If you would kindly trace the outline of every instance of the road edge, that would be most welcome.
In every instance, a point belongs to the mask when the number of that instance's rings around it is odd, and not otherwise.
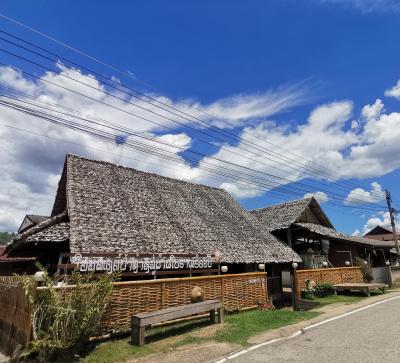
[[[393,300],[400,299],[400,295],[390,297],[355,309],[350,311],[327,319],[311,324],[294,332],[290,336],[272,339],[258,344],[253,345],[250,347],[236,352],[214,362],[215,363],[223,363],[250,352],[279,341],[283,341],[292,339],[304,333],[309,330],[328,323],[342,318],[376,306]]]

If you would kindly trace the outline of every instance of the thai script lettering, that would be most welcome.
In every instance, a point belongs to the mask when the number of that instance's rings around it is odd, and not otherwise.
[[[153,273],[159,270],[200,269],[212,268],[213,259],[212,259],[211,255],[204,256],[182,257],[175,257],[174,255],[162,256],[163,255],[142,258],[123,255],[119,255],[115,257],[93,257],[83,256],[80,254],[76,254],[70,257],[70,260],[72,264],[76,265],[80,272],[91,272],[100,271],[109,273],[125,271],[134,273],[143,272],[147,274]]]

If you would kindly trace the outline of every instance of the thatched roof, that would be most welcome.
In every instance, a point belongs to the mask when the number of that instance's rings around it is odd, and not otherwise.
[[[324,238],[329,238],[333,240],[339,241],[345,243],[356,244],[360,244],[371,247],[380,248],[390,248],[394,247],[394,242],[386,241],[375,240],[357,236],[350,236],[346,234],[336,231],[335,229],[326,227],[321,225],[310,223],[296,223],[292,226],[303,228],[308,230]]]
[[[383,234],[389,234],[393,233],[392,231],[392,227],[389,225],[380,225],[376,226],[368,232],[363,235],[367,236],[365,235]]]
[[[323,211],[314,197],[296,200],[251,211],[254,216],[262,222],[265,227],[270,231],[275,231],[281,229],[286,229],[296,222],[305,222],[309,221],[307,214],[307,212],[312,213],[314,217],[318,219],[321,224],[327,226],[325,227],[333,228],[333,226],[326,215]]]
[[[67,242],[69,239],[69,222],[68,213],[65,211],[53,217],[49,217],[38,224],[16,235],[11,245],[7,246],[7,254],[14,250],[28,243],[35,242]]]
[[[49,216],[45,216],[39,215],[28,214],[27,216],[33,223],[37,224],[42,222],[50,218]]]
[[[345,237],[346,235],[342,233],[337,231],[333,228],[326,227],[318,224],[310,223],[294,223],[293,226],[296,227],[300,227],[306,229],[323,237]]]
[[[21,233],[34,226],[50,218],[49,216],[36,215],[32,214],[27,214],[21,224],[18,230],[18,233]]]
[[[208,253],[213,254],[217,249],[221,254],[223,261],[228,263],[279,262],[300,261],[298,255],[291,249],[272,235],[256,218],[246,211],[224,190],[177,180],[135,170],[106,162],[92,160],[68,154],[61,178],[52,214],[54,219],[64,211],[68,212],[70,249],[71,253]]]

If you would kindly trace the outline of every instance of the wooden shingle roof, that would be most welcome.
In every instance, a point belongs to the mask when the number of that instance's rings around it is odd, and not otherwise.
[[[70,231],[70,249],[72,253],[129,253],[134,252],[149,253],[214,253],[217,249],[221,254],[223,261],[230,263],[277,262],[299,261],[298,255],[290,248],[273,236],[256,218],[246,211],[224,190],[164,177],[105,162],[92,160],[68,154],[65,164],[52,215],[57,215],[64,210],[68,211]]]
[[[254,210],[250,212],[270,231],[274,231],[289,228],[294,222],[304,222],[309,221],[306,215],[307,210],[311,211],[320,222],[320,224],[332,229],[333,226],[326,215],[323,211],[314,197],[301,199]]]

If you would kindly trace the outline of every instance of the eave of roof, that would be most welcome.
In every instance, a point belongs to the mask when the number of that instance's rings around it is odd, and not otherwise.
[[[0,261],[0,263],[9,263],[22,262],[35,261],[36,259],[36,257],[15,257],[1,256]]]
[[[350,236],[330,228],[310,223],[295,223],[294,226],[300,227],[308,230],[322,237],[327,237],[335,240],[344,242],[349,243],[361,244],[372,247],[381,248],[390,248],[394,247],[394,243],[391,243],[387,241],[382,241],[370,239],[365,238],[356,236]]]
[[[67,211],[65,211],[51,218],[47,219],[40,223],[30,228],[23,232],[16,235],[11,244],[7,246],[6,251],[7,255],[10,252],[15,250],[21,246],[26,243],[35,242],[46,242],[48,241],[53,242],[58,242],[67,241],[69,237],[69,230],[68,215]]]

